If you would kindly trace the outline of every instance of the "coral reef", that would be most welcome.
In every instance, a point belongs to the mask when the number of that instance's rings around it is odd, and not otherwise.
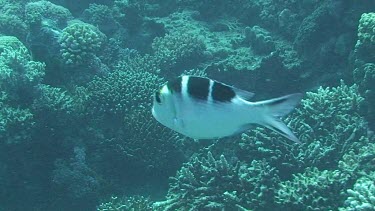
[[[86,160],[86,155],[85,148],[81,147],[74,147],[74,157],[69,161],[57,160],[55,164],[55,169],[53,172],[53,176],[52,180],[55,185],[62,189],[65,189],[68,193],[69,198],[81,198],[90,197],[90,195],[96,195],[97,190],[99,186],[99,182],[96,176],[94,171],[87,165]]]
[[[62,33],[59,38],[61,49],[60,53],[62,57],[63,62],[67,65],[78,66],[84,64],[93,59],[100,50],[100,48],[106,40],[106,36],[101,32],[94,26],[86,23],[80,22],[74,22],[70,24],[70,25],[63,29]]]
[[[337,170],[333,171],[325,170],[321,171],[314,167],[307,167],[304,173],[294,175],[293,179],[289,181],[285,181],[281,182],[276,198],[277,203],[279,204],[281,209],[304,210],[310,211],[315,210],[336,210],[341,202],[342,189],[348,179],[346,175]]]
[[[0,35],[16,36],[19,40],[24,41],[26,37],[28,32],[28,28],[26,23],[24,22],[23,13],[23,7],[22,2],[5,0],[0,1]]]
[[[87,102],[88,104],[88,112],[95,114],[107,114],[120,117],[122,119],[132,111],[151,107],[151,103],[149,99],[155,90],[159,89],[163,82],[161,78],[152,73],[140,70],[136,67],[134,70],[126,68],[128,66],[123,66],[120,64],[117,70],[104,77],[97,77],[90,82],[87,86],[88,98]],[[144,64],[138,63],[139,67]]]
[[[55,0],[0,0],[0,202],[0,210],[131,210],[250,210],[370,210],[374,209],[374,179],[375,163],[374,124],[375,45],[374,38],[375,2],[370,0],[358,2],[325,0],[288,1],[270,0],[234,0],[230,2],[221,0],[178,0],[166,1],[144,0],[87,0],[77,1]],[[164,82],[182,74],[205,76],[257,93],[253,101],[295,92],[307,92],[300,106],[284,120],[301,140],[302,144],[291,143],[268,129],[260,127],[239,135],[218,140],[197,141],[185,138],[155,121],[151,116],[152,95]],[[112,194],[125,197],[109,198]],[[130,197],[140,195],[151,197]]]
[[[360,55],[361,58],[366,61],[370,60],[373,61],[375,60],[375,13],[363,13],[359,21],[358,32],[358,40],[356,44],[356,49]]]
[[[242,135],[242,138],[239,144],[239,155],[251,159],[265,158],[282,172],[284,176],[289,175],[293,172],[297,172],[302,170],[309,166],[324,167],[324,168],[335,169],[342,156],[347,152],[353,149],[358,149],[369,142],[367,133],[368,128],[363,118],[359,116],[360,112],[360,105],[363,99],[358,92],[358,86],[354,85],[350,87],[342,83],[339,87],[327,88],[320,88],[315,92],[307,92],[305,97],[302,101],[300,107],[290,115],[285,120],[303,143],[299,145],[279,144],[284,141],[279,137],[271,135],[262,128],[254,130]]]
[[[74,18],[73,17],[69,10],[61,6],[54,4],[49,1],[41,0],[43,1],[29,2],[25,7],[25,16],[26,20],[29,24],[33,26],[37,26],[41,24],[43,21],[47,21],[49,20],[55,22],[61,27],[65,26],[68,20],[72,20]]]
[[[123,210],[146,211],[152,211],[152,205],[151,207],[152,202],[147,198],[142,196],[135,196],[119,198],[119,197],[112,196],[109,202],[104,202],[99,205],[97,209],[97,211],[119,211]]]
[[[116,31],[119,27],[113,16],[111,8],[106,5],[102,5],[93,3],[94,4],[90,4],[88,8],[83,11],[82,15],[82,19],[86,22],[98,27],[100,31],[101,31],[106,34],[106,35],[115,33]]]
[[[4,145],[19,144],[25,142],[31,141],[31,134],[35,126],[34,116],[29,109],[21,109],[16,107],[12,107],[7,104],[7,97],[6,93],[2,91],[0,94],[0,138],[1,140],[0,145]]]
[[[210,151],[205,157],[200,156],[192,158],[190,162],[184,164],[175,177],[171,178],[170,186],[166,201],[155,202],[153,206],[155,210],[223,210],[266,209],[267,206],[271,206],[275,189],[278,179],[276,170],[263,161],[252,161],[249,165],[239,162],[232,164],[227,161],[224,155],[221,155],[219,159],[215,159]]]
[[[192,34],[182,33],[176,33],[174,34],[168,34],[161,38],[155,38],[152,44],[153,54],[156,58],[163,72],[173,72],[174,69],[187,69],[186,65],[187,61],[194,61],[194,63],[189,62],[189,65],[194,65],[204,60],[202,58],[206,47],[203,42],[196,36]]]
[[[348,189],[347,192],[349,196],[345,201],[345,207],[342,207],[338,210],[343,211],[352,211],[356,210],[367,211],[374,210],[375,208],[375,185],[374,181],[375,177],[375,173],[370,174],[372,175],[365,176],[358,179],[354,185],[353,189]]]
[[[10,36],[0,36],[0,84],[1,90],[6,92],[8,96],[12,101],[17,102],[21,105],[28,104],[35,94],[37,85],[40,84],[45,74],[44,70],[45,66],[42,62],[33,61],[30,54],[28,50],[16,37]]]
[[[359,85],[360,91],[364,98],[365,98],[365,102],[363,104],[363,112],[369,122],[371,128],[374,129],[375,121],[375,109],[371,106],[374,102],[375,96],[375,53],[375,13],[363,13],[359,21],[358,30],[358,38],[357,42],[355,46],[355,68],[353,73],[354,81]]]

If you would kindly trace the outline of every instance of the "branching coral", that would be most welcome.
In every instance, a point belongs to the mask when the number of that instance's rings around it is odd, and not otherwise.
[[[87,107],[87,118],[91,120],[90,123],[95,128],[95,132],[100,134],[100,142],[102,157],[101,159],[112,159],[112,162],[124,168],[131,168],[133,172],[117,172],[125,175],[125,177],[130,177],[136,172],[142,173],[144,178],[149,178],[153,175],[157,174],[165,177],[170,176],[178,167],[184,158],[182,156],[174,143],[180,139],[173,131],[162,126],[152,118],[151,111],[152,96],[155,90],[158,90],[164,81],[155,74],[137,69],[128,69],[127,66],[119,65],[118,69],[104,77],[96,77],[93,81],[89,83],[86,89],[87,97],[86,103]],[[109,171],[114,171],[111,166]]]
[[[312,211],[313,210],[336,210],[342,200],[341,194],[343,187],[348,179],[347,175],[343,174],[339,170],[331,171],[327,170],[321,171],[314,167],[308,167],[303,174],[296,174],[292,180],[280,183],[280,187],[275,201],[280,204],[281,208],[287,209]]]
[[[52,180],[55,186],[63,188],[67,191],[66,196],[71,199],[88,197],[92,197],[96,195],[99,187],[99,182],[96,176],[94,171],[87,165],[85,148],[81,147],[74,147],[74,157],[69,161],[57,160],[55,164],[55,169],[52,176],[53,176]]]
[[[244,156],[253,159],[265,157],[282,171],[284,176],[289,175],[293,172],[300,171],[309,166],[314,166],[333,169],[337,167],[338,162],[345,153],[353,149],[358,149],[369,142],[367,135],[368,128],[363,118],[359,116],[360,105],[363,99],[358,92],[358,87],[354,85],[350,87],[342,83],[339,87],[333,88],[320,88],[315,92],[308,92],[301,103],[302,105],[294,112],[286,118],[286,121],[299,138],[302,144],[289,145],[280,143],[283,139],[264,129],[257,129],[243,135],[239,145],[240,149],[238,153],[241,157]]]
[[[98,26],[99,29],[105,33],[108,34],[114,33],[117,29],[119,27],[117,22],[115,22],[114,17],[113,17],[111,8],[105,5],[96,4],[94,3],[95,4],[90,4],[88,9],[86,9],[83,13],[83,19],[88,23]]]
[[[370,143],[358,149],[353,149],[346,153],[339,162],[338,166],[340,170],[348,175],[350,175],[351,180],[355,180],[364,175],[368,175],[375,171],[375,143],[371,143],[375,140],[375,137],[373,136],[368,138],[370,138]]]
[[[162,70],[167,71],[174,67],[180,67],[186,65],[187,61],[192,61],[197,62],[203,60],[203,55],[205,48],[204,44],[198,37],[191,34],[175,33],[173,34],[168,34],[161,38],[155,38],[152,44],[152,48],[155,56],[157,60],[160,65]]]
[[[119,198],[119,197],[112,196],[110,200],[111,201],[101,203],[98,207],[96,211],[120,211],[124,210],[139,211],[152,211],[152,207],[151,205],[152,203],[150,199],[142,196],[135,196]]]
[[[270,202],[269,207],[272,202],[274,193],[273,191],[278,181],[277,171],[269,166],[266,162],[254,160],[248,165],[238,162],[234,164],[229,163],[223,154],[217,159],[214,158],[211,152],[208,152],[207,157],[198,156],[193,158],[190,162],[184,164],[182,168],[178,171],[176,176],[171,179],[167,200],[154,203],[155,210],[246,210],[250,208],[259,209],[265,209],[267,205],[264,202]]]
[[[0,0],[0,34],[12,36],[16,36],[18,39],[23,40],[25,39],[28,32],[28,28],[23,19],[23,5],[19,2],[6,0],[2,0],[1,2]]]
[[[127,69],[120,65],[117,70],[104,77],[97,77],[91,82],[87,86],[89,98],[87,102],[88,106],[89,112],[97,115],[108,114],[113,116],[116,115],[122,118],[134,109],[151,109],[151,97],[155,90],[159,89],[163,82],[161,78],[152,73],[136,69],[132,70]]]
[[[367,176],[364,176],[358,179],[354,185],[353,189],[348,189],[347,192],[349,196],[345,201],[345,206],[340,208],[339,210],[342,211],[371,211],[375,209],[375,172]]]
[[[29,109],[23,109],[11,107],[7,103],[8,100],[5,92],[0,92],[0,145],[7,144],[16,144],[25,142],[31,140],[32,131],[35,126],[34,116]]]
[[[57,5],[54,4],[49,1],[42,0],[42,1],[31,2],[26,5],[25,10],[26,21],[31,25],[37,25],[41,24],[42,21],[51,20],[49,21],[54,21],[61,27],[66,25],[67,21],[73,19],[73,17],[68,9],[65,8],[61,6]]]
[[[17,101],[22,104],[30,103],[27,99],[33,95],[33,91],[36,91],[36,86],[41,83],[45,73],[44,72],[45,64],[31,60],[31,56],[28,50],[16,37],[8,36],[2,36],[0,39],[0,85],[1,89],[7,93],[10,98]]]
[[[366,115],[366,118],[369,122],[371,128],[375,128],[375,110],[373,106],[375,102],[375,59],[373,63],[360,64],[353,72],[354,79],[357,84],[359,84],[359,90],[362,95],[365,99],[362,109],[363,109],[362,113]]]

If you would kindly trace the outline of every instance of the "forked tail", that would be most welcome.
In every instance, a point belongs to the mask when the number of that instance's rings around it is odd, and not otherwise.
[[[292,94],[277,98],[269,100],[261,101],[256,103],[262,108],[262,113],[263,117],[260,123],[262,125],[297,143],[302,143],[298,139],[293,133],[287,126],[286,124],[282,122],[280,118],[290,113],[298,104],[301,100],[303,95],[299,93],[295,93],[297,94]]]

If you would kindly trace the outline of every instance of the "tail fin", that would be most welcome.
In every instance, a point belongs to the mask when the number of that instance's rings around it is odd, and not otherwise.
[[[260,124],[270,129],[291,140],[298,143],[302,143],[298,139],[293,133],[280,119],[282,117],[288,114],[295,108],[302,98],[303,95],[299,93],[288,95],[285,96],[269,100],[258,102],[256,103],[263,107],[264,111],[262,112],[264,116],[263,116],[262,120],[263,120]]]

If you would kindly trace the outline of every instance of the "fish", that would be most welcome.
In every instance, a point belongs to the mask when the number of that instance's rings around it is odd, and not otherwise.
[[[163,85],[160,90],[156,91],[154,95],[152,110],[153,117],[164,126],[193,139],[218,139],[239,134],[251,129],[255,125],[260,125],[268,128],[286,138],[297,143],[301,143],[299,140],[281,119],[292,111],[299,103],[303,97],[303,93],[296,93],[268,100],[253,102],[250,101],[254,93],[239,89],[221,82],[205,77],[183,75]]]

